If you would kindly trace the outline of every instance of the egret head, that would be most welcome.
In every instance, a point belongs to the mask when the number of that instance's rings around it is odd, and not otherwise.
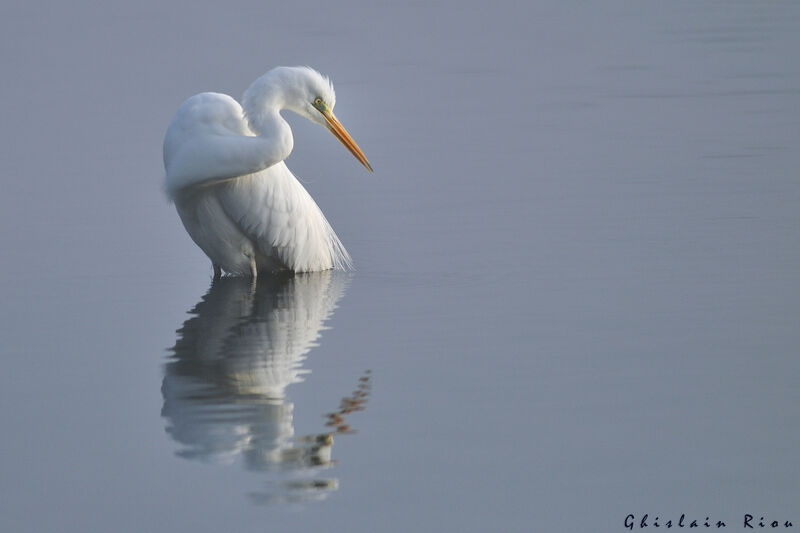
[[[302,96],[303,115],[315,122],[326,127],[369,171],[373,170],[365,156],[357,144],[338,120],[333,113],[336,100],[335,92],[329,79],[309,67],[297,67],[297,71],[302,81],[303,88],[299,91]]]
[[[262,110],[268,107],[291,110],[327,128],[368,170],[372,171],[372,167],[359,147],[332,112],[337,99],[333,86],[329,79],[310,67],[276,67],[260,78],[245,92],[244,105],[247,115],[255,100],[264,100],[255,105]]]
[[[323,116],[323,112],[332,112],[336,102],[336,95],[330,79],[310,67],[286,68],[296,75],[295,84],[295,94],[300,97],[296,103],[297,109],[292,109],[310,120],[324,126],[328,125]]]

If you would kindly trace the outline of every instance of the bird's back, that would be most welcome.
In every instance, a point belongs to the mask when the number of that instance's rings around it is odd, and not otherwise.
[[[241,105],[230,96],[217,93],[201,93],[186,100],[178,109],[166,132],[163,146],[167,193],[172,197],[181,189],[195,185],[206,184],[211,181],[236,177],[264,168],[258,155],[265,151],[266,142],[251,131],[245,120]]]
[[[242,107],[236,100],[229,96],[221,93],[205,92],[191,97],[180,105],[167,130],[164,141],[164,163],[169,172],[170,165],[184,143],[192,139],[207,136],[223,136],[227,135],[244,136],[253,136],[244,120]]]

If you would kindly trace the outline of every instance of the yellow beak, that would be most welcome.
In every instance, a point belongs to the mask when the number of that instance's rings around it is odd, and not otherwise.
[[[327,124],[329,130],[370,172],[373,172],[371,165],[357,144],[338,120],[331,111],[327,110],[321,112]]]

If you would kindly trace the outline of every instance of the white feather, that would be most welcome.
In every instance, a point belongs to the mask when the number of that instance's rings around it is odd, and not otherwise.
[[[287,268],[297,272],[352,268],[351,258],[316,203],[283,162],[293,148],[292,130],[279,113],[283,108],[291,110],[324,125],[324,120],[311,103],[320,96],[332,110],[336,97],[328,79],[308,67],[279,67],[259,78],[245,93],[244,108],[230,96],[216,93],[201,93],[190,98],[180,106],[167,131],[164,142],[164,158],[167,194],[174,202],[187,232],[215,265],[232,274],[250,274],[253,260],[259,270]]]

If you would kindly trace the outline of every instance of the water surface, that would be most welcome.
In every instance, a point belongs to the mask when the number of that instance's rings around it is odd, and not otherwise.
[[[508,4],[315,2],[274,5],[245,1],[230,4],[141,2],[96,5],[8,3],[0,9],[0,54],[7,74],[0,88],[0,158],[4,191],[0,198],[0,361],[0,531],[622,531],[626,514],[721,520],[738,529],[745,513],[800,523],[797,444],[800,440],[799,281],[800,63],[800,9],[795,2],[541,3],[527,7]],[[355,260],[357,271],[258,281],[211,280],[211,265],[190,240],[160,190],[162,134],[182,99],[207,89],[239,96],[253,79],[278,64],[309,64],[332,76],[337,89],[337,113],[377,170],[370,176],[325,130],[291,116],[296,148],[287,163],[313,194]]]

